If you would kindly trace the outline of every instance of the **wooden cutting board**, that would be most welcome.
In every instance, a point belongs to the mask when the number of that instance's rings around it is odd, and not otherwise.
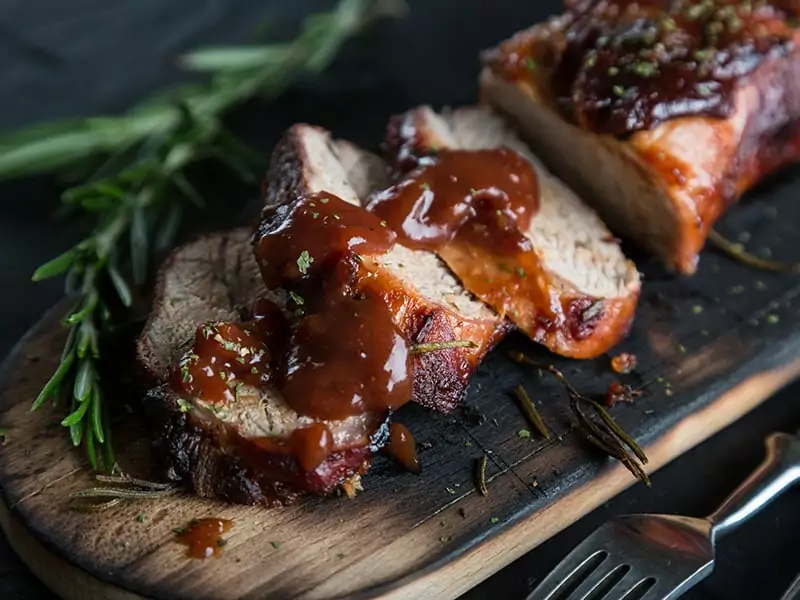
[[[566,393],[551,377],[512,363],[506,356],[512,348],[559,367],[582,393],[602,395],[614,377],[607,357],[581,362],[552,357],[518,335],[511,336],[482,366],[471,388],[466,409],[448,417],[409,406],[397,415],[416,434],[423,469],[420,475],[401,472],[391,461],[378,456],[358,497],[310,498],[293,507],[270,509],[227,505],[180,495],[163,499],[137,501],[95,515],[69,509],[68,493],[95,485],[80,452],[72,448],[63,429],[54,425],[63,415],[27,410],[54,367],[64,338],[58,322],[64,307],[57,307],[21,341],[0,372],[0,427],[10,428],[10,438],[0,451],[1,521],[11,543],[31,569],[54,591],[66,599],[176,599],[385,597],[390,598],[454,598],[635,482],[625,469],[595,453],[572,428]],[[647,449],[651,472],[742,416],[800,373],[800,281],[797,277],[755,271],[708,251],[695,278],[677,278],[642,260],[645,282],[641,308],[629,339],[618,349],[636,353],[640,366],[623,380],[646,392],[634,405],[613,408],[614,417]],[[790,174],[755,193],[749,203],[735,207],[722,229],[729,237],[744,236],[755,250],[768,248],[773,256],[790,258],[799,208],[795,200],[797,174]],[[206,515],[234,520],[222,557],[206,560],[188,560],[171,530]],[[147,438],[133,415],[115,430],[115,444],[122,467],[134,473],[147,473]],[[550,442],[517,435],[528,426],[508,392],[523,382],[556,436]],[[474,472],[477,459],[488,456],[488,497],[476,493]],[[121,397],[131,381],[118,381]]]

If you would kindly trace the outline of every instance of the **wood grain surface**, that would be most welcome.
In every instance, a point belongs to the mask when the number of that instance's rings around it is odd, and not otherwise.
[[[467,402],[488,418],[479,426],[461,416],[443,417],[412,408],[401,415],[420,439],[424,471],[419,477],[399,472],[391,463],[379,458],[358,499],[315,499],[282,511],[230,507],[184,498],[161,502],[141,502],[101,516],[70,512],[65,494],[91,484],[85,467],[58,427],[49,427],[63,415],[26,412],[60,350],[55,312],[17,348],[0,377],[1,425],[13,428],[10,443],[0,451],[0,485],[3,489],[2,524],[16,550],[51,588],[67,598],[116,597],[120,598],[331,597],[353,589],[402,597],[454,597],[632,482],[626,473],[593,453],[570,430],[565,394],[555,383],[507,362],[502,353],[512,347],[558,364],[581,390],[601,395],[611,378],[607,357],[590,363],[559,362],[519,337],[513,337],[482,367]],[[641,367],[628,381],[648,391],[636,406],[616,409],[614,415],[648,447],[654,466],[683,451],[745,411],[794,374],[798,352],[798,286],[795,278],[754,272],[707,251],[696,278],[677,279],[637,256],[645,277],[643,305],[630,339],[620,348],[638,354]],[[1,48],[18,57],[42,48],[55,54],[58,65],[31,58],[33,68],[4,70],[4,109],[0,124],[5,127],[49,117],[118,109],[177,77],[168,57],[194,44],[246,39],[263,13],[287,6],[285,20],[309,7],[302,3],[235,3],[128,2],[127,8],[141,16],[124,20],[104,2],[85,0],[68,8],[14,0],[1,8],[15,35],[0,35]],[[419,102],[454,104],[473,101],[477,51],[553,10],[556,2],[521,3],[511,0],[492,3],[492,11],[475,3],[453,27],[449,2],[411,2],[413,18],[380,30],[336,71],[313,86],[296,90],[275,107],[255,106],[233,126],[246,132],[264,152],[284,127],[297,120],[315,122],[371,147],[377,143],[387,116]],[[732,239],[747,238],[750,250],[780,259],[796,257],[798,173],[793,171],[756,190],[726,218],[721,230]],[[35,265],[76,239],[78,229],[25,230],[24,224],[42,219],[44,198],[56,202],[54,187],[26,187],[30,201],[3,215],[0,231],[16,251],[26,242]],[[184,560],[170,530],[189,519],[210,514],[236,519],[224,557],[206,564]],[[516,432],[526,426],[506,391],[523,380],[560,439],[549,443],[517,437]],[[40,294],[25,286],[31,268],[13,270],[17,262],[10,252],[1,256],[5,271],[17,273],[9,287],[36,299],[11,305],[14,313],[4,313],[3,331],[14,331],[56,296],[55,286]],[[146,468],[144,446],[131,419],[120,426],[123,459],[133,468]],[[473,489],[473,462],[485,453],[491,458],[489,496],[480,498]]]
[[[94,485],[88,469],[58,427],[47,427],[61,415],[28,411],[29,404],[53,367],[63,340],[57,308],[23,341],[3,368],[1,424],[10,428],[12,440],[0,455],[0,479],[5,507],[2,521],[12,546],[61,597],[83,598],[88,585],[100,597],[217,598],[455,597],[630,485],[633,479],[622,467],[594,454],[571,427],[563,389],[550,377],[512,363],[506,356],[509,349],[522,350],[542,362],[555,362],[582,391],[600,395],[613,377],[606,357],[585,363],[554,358],[515,335],[491,355],[477,375],[468,400],[471,415],[439,416],[413,406],[398,415],[417,435],[424,472],[419,476],[400,472],[391,462],[379,457],[357,498],[310,498],[293,507],[274,509],[232,506],[182,495],[153,501],[140,501],[92,515],[69,509],[68,493]],[[771,284],[784,290],[744,319],[684,288],[683,280],[665,279],[657,301],[646,301],[626,347],[640,357],[637,371],[625,379],[647,392],[635,405],[614,409],[620,423],[646,447],[654,470],[744,414],[800,373],[800,337],[779,323],[798,322],[798,285],[790,279],[775,277]],[[174,543],[173,529],[204,515],[232,519],[235,523],[222,557],[206,561],[186,560],[183,548]],[[148,472],[148,443],[135,417],[129,416],[117,426],[115,442],[123,469],[136,475]],[[520,381],[532,392],[557,439],[547,442],[516,435],[527,425],[507,392]],[[489,496],[478,495],[474,485],[475,460],[489,457]],[[709,255],[713,272],[740,267]],[[14,439],[35,440],[35,444],[13,444]],[[473,420],[476,412],[486,418],[479,425]]]

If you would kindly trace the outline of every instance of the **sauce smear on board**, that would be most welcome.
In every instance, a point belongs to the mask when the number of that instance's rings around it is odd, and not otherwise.
[[[175,541],[187,546],[186,557],[204,559],[219,556],[226,542],[222,535],[233,527],[233,521],[217,518],[203,518],[205,519],[194,520],[189,523],[188,527],[176,533]]]

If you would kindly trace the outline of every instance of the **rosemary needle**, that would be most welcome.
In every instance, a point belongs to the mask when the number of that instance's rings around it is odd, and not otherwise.
[[[785,273],[800,273],[800,263],[784,263],[761,258],[749,253],[739,244],[730,241],[720,234],[715,230],[710,230],[708,238],[713,244],[724,253],[745,265],[755,268],[769,271]]]
[[[451,341],[439,342],[415,344],[409,347],[412,354],[421,354],[444,350],[460,348],[477,348],[478,344],[469,340],[453,340]]]
[[[479,459],[476,464],[477,486],[479,492],[482,496],[486,496],[489,494],[486,479],[486,473],[488,462],[489,461],[485,455]]]
[[[521,408],[530,423],[540,434],[544,439],[548,440],[551,438],[551,434],[537,408],[522,385],[519,385],[515,388],[514,393],[518,400]]]

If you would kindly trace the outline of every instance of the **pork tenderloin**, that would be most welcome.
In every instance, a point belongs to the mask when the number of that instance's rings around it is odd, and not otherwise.
[[[519,33],[485,54],[480,83],[483,100],[511,118],[534,149],[553,170],[595,207],[611,228],[661,259],[667,266],[685,274],[693,273],[710,229],[730,205],[765,176],[800,157],[800,33],[795,24],[800,12],[785,2],[735,3],[722,1],[698,3],[679,0],[639,3],[625,0],[566,2],[566,13]]]

